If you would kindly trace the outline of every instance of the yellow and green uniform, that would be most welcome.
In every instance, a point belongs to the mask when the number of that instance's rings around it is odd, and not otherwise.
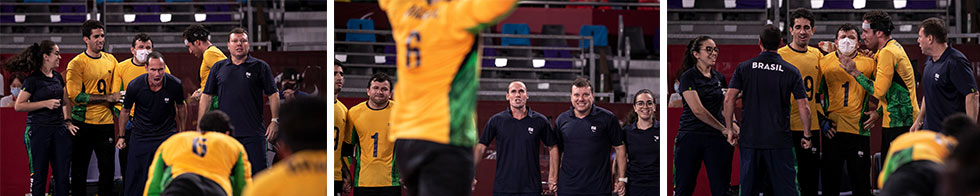
[[[123,91],[126,91],[128,85],[132,80],[141,75],[146,73],[145,65],[138,66],[133,63],[133,59],[131,58],[120,62],[116,64],[113,72],[112,89],[112,93]],[[122,110],[122,103],[118,103],[114,106],[116,110]],[[172,73],[166,65],[164,70],[167,74]],[[130,116],[133,116],[135,110],[130,110]]]
[[[244,188],[252,183],[251,166],[244,148],[236,139],[223,133],[187,131],[175,134],[161,144],[154,155],[154,159],[150,167],[144,192],[144,196],[149,195],[159,195],[166,187],[173,178],[185,173],[193,173],[204,177],[219,184],[229,196],[241,196]]]
[[[914,71],[909,59],[904,49],[896,40],[892,39],[886,43],[885,47],[879,50],[874,57],[876,61],[876,72],[873,79],[863,76],[856,78],[860,85],[872,95],[879,100],[877,110],[882,116],[882,127],[886,128],[911,126],[920,109],[918,103],[915,90],[916,86],[914,79]]]
[[[352,168],[354,172],[353,185],[357,187],[375,187],[400,186],[399,177],[399,173],[394,164],[395,160],[394,153],[394,142],[387,139],[390,134],[390,118],[392,115],[392,108],[398,105],[393,101],[389,101],[387,107],[378,109],[370,108],[366,101],[350,108],[347,119],[348,121],[346,126],[352,135],[350,139],[353,143],[355,164]]]
[[[817,86],[819,81],[819,77],[821,73],[820,66],[820,60],[823,55],[817,48],[807,46],[807,51],[797,51],[788,45],[778,49],[777,52],[783,59],[796,67],[799,71],[803,80],[811,115],[811,126],[808,130],[820,130],[817,115],[820,110],[816,109],[818,105],[816,97]],[[797,106],[796,98],[792,97],[791,103],[790,120],[790,127],[792,131],[804,131],[799,112],[799,106]]]
[[[348,146],[351,142],[349,129],[347,129],[347,117],[348,109],[343,103],[338,100],[336,100],[334,104],[334,129],[335,133],[334,144],[335,144],[334,149],[334,181],[342,181],[342,166],[346,163],[341,160],[342,155],[341,142]]]
[[[397,67],[398,86],[394,90],[394,99],[402,102],[393,108],[391,140],[401,139],[422,140],[443,144],[466,147],[471,147],[477,143],[476,116],[476,104],[482,52],[477,49],[477,33],[489,25],[503,19],[514,7],[516,0],[486,0],[446,1],[430,4],[425,0],[380,0],[379,5],[387,14],[392,28],[398,54]]]
[[[328,176],[327,154],[326,150],[307,150],[298,152],[292,155],[285,160],[281,161],[257,175],[252,185],[247,187],[243,195],[248,196],[292,196],[296,195],[313,196],[327,196],[327,180]]]
[[[864,136],[870,136],[869,130],[863,128],[862,123],[869,118],[864,112],[867,108],[867,95],[865,90],[858,86],[857,80],[843,69],[840,64],[837,52],[828,54],[821,59],[820,67],[822,71],[821,78],[821,90],[827,97],[825,111],[827,118],[837,124],[836,131]],[[875,71],[875,61],[868,57],[859,54],[853,59],[858,70],[866,76],[873,75]]]
[[[199,90],[203,90],[206,83],[212,67],[216,62],[227,59],[227,58],[218,47],[211,45],[203,54],[203,59],[201,64],[199,73],[201,81]],[[211,106],[208,111],[214,110],[218,108],[218,101],[217,96],[212,96]]]
[[[903,165],[909,162],[923,160],[943,164],[946,157],[957,144],[955,138],[936,132],[928,130],[920,130],[920,131],[905,133],[896,138],[892,143],[883,167],[877,180],[879,185],[884,185],[889,176]]]
[[[112,94],[113,70],[117,63],[117,61],[113,55],[104,52],[100,52],[101,56],[98,58],[90,57],[84,52],[74,57],[68,64],[66,71],[66,87],[69,98],[73,102],[72,115],[72,119],[88,124],[114,124],[112,106],[106,103],[96,104],[88,104],[90,95],[107,95]]]

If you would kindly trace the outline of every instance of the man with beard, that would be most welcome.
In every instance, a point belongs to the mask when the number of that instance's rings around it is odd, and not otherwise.
[[[493,186],[493,194],[517,195],[541,195],[541,176],[539,160],[539,151],[541,141],[547,146],[552,156],[557,156],[558,150],[554,145],[554,140],[549,137],[551,130],[551,121],[544,115],[530,109],[526,104],[528,98],[526,85],[520,81],[513,81],[509,85],[506,97],[510,105],[506,110],[496,114],[489,119],[474,152],[474,163],[479,163],[487,146],[497,138],[496,146],[498,157]],[[555,166],[550,170],[558,170]],[[474,180],[474,185],[478,181]]]
[[[72,59],[67,65],[66,74],[66,90],[73,105],[71,124],[77,125],[79,129],[74,136],[72,156],[71,176],[72,192],[78,194],[86,193],[86,182],[91,154],[94,149],[98,161],[99,177],[98,194],[103,195],[110,195],[112,191],[115,161],[114,156],[114,117],[113,105],[120,101],[120,92],[112,93],[111,86],[114,67],[118,62],[112,54],[102,52],[105,41],[105,27],[98,21],[90,20],[83,23],[82,28],[83,40],[86,44],[86,50]]]
[[[814,106],[818,105],[818,96],[815,96],[819,77],[822,71],[819,68],[820,60],[823,55],[817,48],[808,46],[810,39],[813,35],[814,31],[814,16],[807,8],[798,8],[790,13],[792,18],[791,28],[792,42],[786,46],[779,49],[777,52],[785,61],[796,67],[799,71],[803,80],[809,105]],[[819,179],[818,172],[820,168],[819,142],[815,142],[811,148],[805,149],[798,146],[794,146],[794,151],[797,156],[798,168],[801,195],[806,196],[813,196],[817,195],[817,179]],[[803,138],[803,131],[811,132],[810,135],[815,135],[819,133],[820,128],[816,117],[819,110],[814,109],[810,111],[811,117],[810,127],[806,128],[803,127],[799,117],[799,106],[793,101],[791,101],[790,122],[790,128],[794,141],[799,140]]]
[[[342,63],[336,59],[334,63],[335,68],[334,71],[335,77],[334,86],[335,84],[334,96],[334,130],[335,134],[333,151],[334,149],[334,163],[335,196],[339,196],[351,191],[350,184],[349,168],[347,162],[341,157],[349,157],[353,150],[350,144],[350,130],[346,128],[348,122],[347,118],[348,108],[341,102],[337,98],[344,84],[343,67]]]
[[[354,169],[353,183],[354,189],[354,195],[363,196],[383,195],[388,196],[401,196],[399,173],[394,164],[394,142],[388,139],[390,132],[390,118],[395,102],[391,101],[391,78],[382,71],[371,76],[367,90],[368,100],[350,108],[347,114],[347,129],[350,133],[354,148],[352,168]]]
[[[207,112],[212,101],[211,96],[218,96],[218,109],[227,112],[236,131],[232,135],[244,146],[250,158],[252,174],[256,174],[268,166],[265,154],[267,147],[267,141],[275,137],[278,126],[279,95],[273,79],[273,75],[268,64],[265,61],[249,56],[249,38],[247,32],[241,28],[235,28],[229,34],[228,48],[231,53],[232,58],[219,61],[212,67],[206,84],[201,97],[198,111],[199,119]],[[263,135],[264,120],[263,115],[263,95],[268,97],[271,117],[271,121]]]
[[[172,75],[164,73],[165,63],[162,54],[155,52],[148,55],[148,63],[145,67],[146,73],[132,80],[127,86],[127,97],[124,101],[122,112],[118,120],[118,126],[120,130],[124,129],[130,117],[126,115],[132,111],[136,111],[132,119],[132,132],[131,139],[128,143],[131,152],[126,155],[129,161],[125,171],[126,175],[124,186],[124,195],[143,195],[144,186],[146,181],[148,170],[152,162],[152,157],[161,143],[179,130],[183,130],[183,120],[185,116],[184,97],[181,81]],[[127,144],[120,138],[116,146],[120,148],[125,148]]]

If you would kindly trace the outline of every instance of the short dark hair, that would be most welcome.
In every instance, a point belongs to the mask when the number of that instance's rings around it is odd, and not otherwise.
[[[82,25],[82,29],[81,29],[83,37],[90,37],[92,33],[92,30],[97,29],[105,29],[105,28],[102,24],[102,23],[96,20],[86,20]]]
[[[579,77],[572,82],[572,86],[581,88],[588,87],[594,91],[594,90],[592,87],[592,85],[589,79],[584,77]]]
[[[281,80],[290,80],[298,82],[298,83],[303,81],[303,74],[297,71],[296,69],[292,68],[285,68],[282,73],[282,77]]]
[[[861,19],[869,22],[872,30],[884,32],[884,34],[890,36],[894,26],[889,15],[884,12],[879,10],[875,10],[867,13]]]
[[[162,62],[164,59],[162,53],[155,51],[149,54],[148,53],[147,59],[160,59]]]
[[[860,37],[861,31],[857,29],[857,27],[851,24],[843,24],[838,28],[836,33],[835,34],[835,39],[840,36],[840,32],[843,31],[853,31],[857,32],[859,41],[860,39]]]
[[[945,164],[948,168],[944,173],[941,185],[942,195],[970,195],[980,193],[980,186],[976,186],[976,182],[980,181],[980,157],[975,155],[980,154],[980,133],[972,133],[958,139],[958,144],[950,153],[947,157]]]
[[[248,34],[246,30],[243,28],[237,27],[239,28],[236,28],[232,29],[229,33],[229,35],[236,34],[243,34],[247,35]]]
[[[777,50],[781,43],[781,35],[780,31],[776,26],[771,24],[766,24],[763,28],[759,35],[759,38],[762,45],[766,50]]]
[[[192,24],[185,29],[182,35],[185,40],[191,43],[192,43],[198,40],[205,41],[209,41],[210,31],[209,31],[203,26],[199,24]]]
[[[344,67],[343,63],[339,60],[335,59],[334,62],[334,66],[338,66],[342,68],[344,68]]]
[[[229,134],[234,131],[234,126],[230,122],[230,117],[224,112],[220,110],[214,110],[204,114],[201,119],[198,125],[201,131],[205,132],[209,131],[220,132],[229,132]]]
[[[807,19],[810,23],[810,24],[812,28],[815,24],[814,15],[808,9],[804,8],[797,8],[790,13],[791,15],[791,26],[795,26],[795,19],[802,18]]]
[[[971,134],[978,131],[978,125],[974,122],[972,118],[963,113],[957,113],[947,117],[942,124],[942,128],[943,134],[959,138],[967,134]]]
[[[321,98],[315,97],[301,97],[292,101],[285,103],[280,110],[279,120],[280,124],[280,137],[285,144],[294,152],[305,150],[325,150],[327,147],[327,124],[322,120],[327,118],[327,102]]]
[[[152,38],[147,34],[145,33],[138,33],[134,38],[132,42],[132,47],[135,47],[135,45],[137,41],[148,42],[152,41]],[[151,49],[152,47],[152,42],[151,43]]]
[[[945,23],[943,20],[935,17],[933,17],[925,20],[920,23],[920,27],[923,31],[924,35],[929,36],[933,36],[935,40],[939,43],[947,43],[947,31]]]
[[[393,84],[389,75],[383,72],[378,72],[374,74],[373,74],[369,81],[368,86],[369,89],[370,87],[370,83],[373,82],[387,82],[390,84],[389,85],[393,86]]]

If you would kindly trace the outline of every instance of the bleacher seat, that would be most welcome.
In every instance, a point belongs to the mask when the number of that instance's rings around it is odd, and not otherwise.
[[[204,21],[211,22],[227,22],[232,21],[232,15],[228,14],[208,14],[206,20]],[[230,12],[231,10],[230,6],[226,4],[227,5],[204,5],[204,9],[205,13],[214,12]]]
[[[606,27],[602,25],[583,25],[580,29],[579,36],[592,36],[594,41],[594,46],[599,47],[608,46],[608,31]],[[589,48],[589,42],[585,39],[581,39],[583,40],[579,40],[579,47],[587,49]]]
[[[625,38],[629,38],[631,56],[636,57],[641,57],[645,58],[645,56],[650,54],[645,45],[643,31],[642,27],[638,26],[628,26],[624,28],[623,35],[627,37]],[[624,43],[626,40],[624,38]]]
[[[824,3],[822,9],[854,9],[853,0],[824,0]]]
[[[560,25],[543,25],[541,30],[542,34],[547,35],[564,35],[564,26]],[[545,58],[572,58],[570,51],[566,50],[544,50],[543,54]],[[568,47],[568,42],[564,39],[542,39],[542,45],[550,47]],[[572,61],[546,61],[544,67],[545,68],[572,68]]]
[[[59,7],[59,13],[86,13],[87,11],[85,5],[63,5]],[[85,15],[61,15],[61,23],[79,23],[83,22],[87,19]]]
[[[767,4],[768,0],[736,0],[736,4],[735,8],[738,9],[763,9],[767,7]],[[703,1],[705,0],[700,0]]]
[[[51,0],[24,0],[25,3],[51,3]]]
[[[935,0],[908,0],[905,8],[908,9],[934,9],[938,8],[937,1]]]
[[[387,54],[395,54],[397,55],[397,48],[393,45],[386,45],[388,46],[384,46],[384,53]],[[392,65],[396,65],[397,60],[397,56],[389,56],[385,56],[385,63],[383,64]]]
[[[14,23],[15,21],[15,16],[13,15],[0,15],[0,23]],[[0,6],[0,12],[5,13],[13,13],[15,9],[15,6],[11,5],[2,5],[4,6]]]
[[[374,24],[373,20],[369,19],[349,19],[347,23],[347,29],[368,30],[374,30]],[[346,37],[346,41],[370,42],[376,42],[376,38],[374,34],[356,33],[349,33]]]
[[[517,24],[511,23],[502,25],[502,34],[507,34],[526,35],[530,34],[530,30],[528,25],[523,23]],[[530,40],[527,38],[501,38],[501,46],[530,46]]]
[[[161,12],[161,7],[158,5],[133,5],[133,12],[140,13],[157,13]],[[160,17],[159,15],[136,15],[135,20],[135,22],[161,22]]]

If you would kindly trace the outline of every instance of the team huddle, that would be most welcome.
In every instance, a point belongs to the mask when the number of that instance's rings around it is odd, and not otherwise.
[[[823,195],[840,195],[842,173],[848,174],[852,195],[872,195],[872,182],[876,182],[883,196],[910,193],[929,195],[940,193],[939,177],[944,171],[944,161],[962,137],[977,132],[978,92],[973,70],[965,55],[947,43],[947,26],[942,19],[930,18],[920,22],[917,41],[926,58],[921,75],[921,82],[917,82],[913,65],[901,44],[890,36],[894,27],[888,14],[879,10],[865,13],[861,27],[845,24],[837,28],[834,42],[820,42],[819,48],[808,45],[814,32],[815,16],[804,7],[790,12],[792,42],[781,48],[780,30],[775,25],[766,25],[758,37],[763,53],[738,65],[730,81],[712,68],[720,51],[710,36],[701,36],[689,42],[681,72],[679,89],[683,95],[684,105],[675,152],[675,194],[692,195],[702,160],[707,169],[712,195],[724,195],[728,190],[734,146],[740,149],[740,195],[755,195],[769,191],[777,195],[817,195],[819,189]],[[877,179],[872,179],[871,128],[881,126],[881,153],[886,157]],[[741,103],[741,121],[736,121],[735,112]]]
[[[186,98],[181,81],[172,75],[163,55],[153,51],[153,39],[144,32],[134,36],[130,50],[134,57],[119,62],[111,53],[102,52],[106,35],[105,28],[99,21],[91,20],[82,23],[82,35],[86,50],[69,61],[64,78],[56,70],[60,61],[60,49],[54,42],[46,40],[31,46],[2,64],[7,71],[31,74],[23,81],[23,88],[14,105],[15,110],[29,113],[25,140],[31,167],[31,194],[45,195],[48,167],[53,168],[52,195],[68,195],[70,186],[72,195],[88,195],[86,180],[90,155],[95,151],[99,172],[98,195],[113,195],[115,149],[119,149],[124,195],[264,195],[325,194],[326,158],[326,124],[310,123],[326,118],[326,111],[304,109],[310,107],[327,108],[325,101],[313,98],[297,99],[283,104],[283,119],[279,118],[279,92],[268,64],[249,55],[248,32],[238,27],[229,33],[228,49],[231,59],[211,44],[209,31],[199,24],[192,25],[183,32],[184,43],[190,53],[202,60],[200,68],[201,86]],[[185,103],[200,101],[197,129],[184,127],[188,118]],[[279,146],[280,153],[288,157],[269,169],[265,152],[270,144]],[[266,126],[263,120],[264,97],[268,98],[273,122]],[[252,181],[253,174],[267,177]]]

